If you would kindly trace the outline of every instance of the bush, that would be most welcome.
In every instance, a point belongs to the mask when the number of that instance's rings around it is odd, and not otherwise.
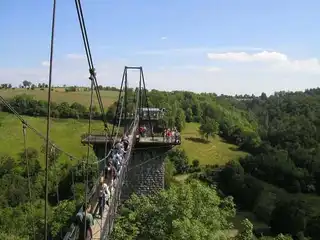
[[[197,166],[198,168],[200,164],[199,160],[196,159],[192,161],[192,166],[196,168]]]

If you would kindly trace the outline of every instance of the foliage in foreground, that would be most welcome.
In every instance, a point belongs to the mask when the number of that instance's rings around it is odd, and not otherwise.
[[[122,210],[122,214],[116,222],[115,228],[113,232],[113,239],[184,239],[227,239],[227,231],[232,226],[228,223],[227,218],[235,215],[234,203],[229,199],[221,200],[215,190],[205,186],[195,180],[189,184],[173,186],[168,191],[163,191],[154,196],[145,196],[139,197],[134,195],[126,202],[125,206]]]
[[[0,220],[0,240],[28,239],[44,239],[44,180],[45,174],[44,170],[40,167],[38,150],[31,148],[27,148],[27,157],[29,164],[29,169],[30,179],[28,176],[24,157],[26,152],[21,152],[20,159],[15,159],[5,155],[0,155]],[[73,216],[83,199],[84,168],[80,164],[72,167],[66,163],[59,163],[57,154],[51,157],[51,163],[49,166],[49,179],[48,183],[49,195],[48,223],[50,231],[48,232],[52,239],[60,239],[60,232],[62,236],[67,231],[71,221],[71,216]],[[96,171],[93,166],[90,174],[89,178],[93,180],[93,175]],[[30,194],[28,188],[28,181],[30,181],[31,189]]]

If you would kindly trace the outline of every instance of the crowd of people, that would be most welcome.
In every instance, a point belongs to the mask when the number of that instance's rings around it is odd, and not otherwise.
[[[163,142],[174,143],[179,143],[180,141],[180,134],[176,127],[171,128],[173,129],[167,128],[165,128],[162,134],[163,138]],[[149,129],[145,126],[147,125],[142,125],[144,126],[140,126],[139,131],[139,137],[143,137],[142,138],[146,137],[150,137],[154,136],[153,128]]]
[[[98,207],[99,211],[97,215],[94,215],[98,218],[102,218],[104,211],[106,205],[109,206],[109,202],[112,196],[114,188],[115,182],[121,170],[129,145],[129,139],[125,134],[121,140],[122,141],[116,141],[108,157],[106,162],[106,166],[100,179],[98,188],[96,192],[98,200]],[[92,239],[93,235],[92,229],[94,224],[93,217],[93,211],[95,210],[89,202],[86,206],[86,208],[84,204],[82,211],[77,214],[76,219],[76,224],[79,228],[79,240],[87,240]]]
[[[176,127],[172,128],[173,129],[168,128],[164,129],[163,136],[163,141],[166,142],[173,143],[171,142],[179,143],[180,141],[180,135],[179,131],[177,131]]]

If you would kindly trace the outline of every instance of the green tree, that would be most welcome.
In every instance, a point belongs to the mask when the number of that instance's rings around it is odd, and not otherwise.
[[[188,171],[189,167],[188,162],[188,157],[186,153],[183,149],[177,149],[170,151],[168,154],[168,158],[174,165],[176,171],[175,172],[179,174],[182,174]]]
[[[51,221],[51,232],[53,236],[54,237],[58,235],[60,231],[61,230],[65,227],[69,227],[70,221],[70,216],[72,216],[76,210],[76,206],[75,201],[70,201],[64,200],[66,201],[62,201],[56,206],[52,209],[53,211]]]
[[[30,81],[24,80],[23,83],[22,83],[25,88],[30,87],[32,83]]]
[[[26,237],[18,236],[13,234],[9,234],[5,232],[0,232],[0,239],[5,240],[27,240],[30,238]]]
[[[276,233],[288,233],[296,236],[300,232],[304,232],[306,225],[306,212],[302,202],[295,200],[289,201],[281,201],[277,204],[275,209],[273,210],[271,219],[270,224],[272,231]]]
[[[175,126],[177,127],[178,131],[181,131],[185,126],[186,121],[186,117],[184,111],[180,108],[178,108],[176,112],[175,121]]]
[[[9,174],[13,172],[15,170],[16,166],[16,164],[15,160],[7,155],[4,155],[0,156],[0,177],[4,176],[5,174]]]
[[[171,182],[172,183],[174,178],[173,177],[176,172],[176,170],[173,162],[168,159],[166,159],[165,164],[165,174],[164,178],[165,184],[165,188],[167,188],[171,186]]]
[[[199,132],[201,136],[206,138],[208,141],[209,136],[213,136],[218,133],[219,129],[219,123],[214,120],[215,119],[211,119],[207,117],[202,121],[200,126],[199,128]]]
[[[39,160],[38,161],[39,156],[38,152],[36,149],[32,148],[27,148],[27,149],[20,153],[20,166],[23,170],[23,175],[26,179],[28,176],[28,171],[26,161],[26,156],[28,161],[29,167],[29,175],[30,177],[38,175],[41,169],[41,166]]]
[[[253,225],[248,219],[244,219],[241,224],[243,225],[244,229],[237,237],[237,240],[252,240],[254,235],[253,234]]]
[[[126,202],[125,206],[122,210],[122,215],[117,219],[113,233],[113,239],[126,239],[130,240],[137,239],[173,239],[177,240],[188,239],[228,239],[228,231],[232,226],[226,219],[235,215],[234,203],[229,198],[222,200],[215,190],[204,185],[197,181],[192,180],[189,184],[181,184],[172,186],[168,191],[162,191],[154,196],[143,196],[139,197],[134,195]]]
[[[193,118],[193,113],[191,108],[189,107],[188,107],[185,114],[186,116],[186,121],[188,122],[192,122]]]

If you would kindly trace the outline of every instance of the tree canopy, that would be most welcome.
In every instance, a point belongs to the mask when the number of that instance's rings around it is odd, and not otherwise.
[[[196,181],[193,181],[189,184],[178,185],[172,186],[168,191],[163,191],[154,196],[145,196],[139,197],[134,195],[126,203],[121,212],[123,214],[117,219],[113,235],[114,239],[177,239],[228,239],[228,231],[231,226],[227,219],[235,214],[234,203],[229,199],[220,199],[216,191]]]

